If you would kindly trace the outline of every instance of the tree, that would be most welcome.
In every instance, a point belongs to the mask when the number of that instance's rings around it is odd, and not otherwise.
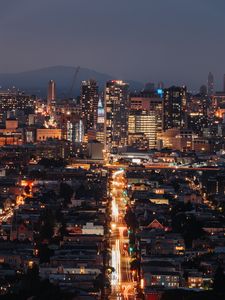
[[[172,209],[171,213],[172,217],[172,218],[176,216],[177,213],[182,212],[192,211],[193,210],[193,206],[191,202],[183,203],[185,202],[177,202],[176,205],[173,206]]]
[[[84,184],[82,183],[76,191],[76,196],[77,198],[81,198],[85,196],[86,192],[86,189]]]
[[[35,264],[30,268],[28,268],[27,272],[24,276],[21,283],[21,288],[24,295],[34,295],[39,289],[40,278],[39,277],[39,270],[37,265]]]
[[[61,183],[60,186],[60,198],[61,196],[64,200],[64,206],[67,206],[70,202],[71,204],[71,199],[73,195],[74,192],[71,186],[66,183]]]
[[[126,223],[128,227],[135,231],[138,226],[138,223],[136,219],[135,213],[129,208],[128,208],[124,218]]]
[[[39,277],[39,269],[37,265],[35,264],[33,264],[33,266],[29,268],[28,267],[27,273],[28,274],[26,274],[29,279],[33,280],[37,280]]]
[[[101,291],[103,292],[105,284],[105,282],[104,277],[102,273],[100,273],[95,279],[93,283],[94,286],[96,290]]]
[[[54,232],[54,229],[51,223],[47,221],[41,226],[40,232],[40,236],[41,240],[48,239],[46,240],[50,240],[53,236]]]
[[[54,253],[54,251],[48,248],[48,245],[44,244],[40,244],[39,247],[38,251],[38,255],[40,260],[40,263],[48,263],[50,262],[50,258]]]
[[[66,162],[61,158],[56,159],[42,158],[39,162],[39,164],[45,167],[45,168],[58,167],[64,167],[66,166]]]
[[[133,260],[132,260],[130,264],[130,268],[131,270],[135,270],[135,271],[139,270],[140,266],[140,260],[136,259],[135,259]]]
[[[220,266],[219,266],[216,271],[214,276],[213,289],[215,292],[220,293],[225,293],[225,278],[224,269]]]
[[[189,216],[184,213],[178,213],[172,217],[172,227],[174,232],[177,232],[182,234],[185,241],[186,247],[191,247],[192,245],[193,240],[203,237],[205,233],[201,225],[197,220],[195,216]]]
[[[49,209],[46,209],[41,217],[41,222],[40,235],[40,239],[43,240],[45,239],[50,240],[53,236],[54,233],[55,219],[54,213]]]
[[[61,223],[60,230],[59,228],[61,238],[62,238],[66,235],[68,234],[67,225],[67,224],[64,218],[62,218]]]

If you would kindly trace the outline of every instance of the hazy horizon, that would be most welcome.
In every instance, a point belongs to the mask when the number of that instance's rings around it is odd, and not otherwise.
[[[225,1],[197,0],[171,0],[166,2],[162,0],[144,0],[140,1],[130,0],[116,0],[112,1],[98,0],[93,1],[85,0],[40,0],[36,2],[26,0],[16,1],[9,1],[3,0],[1,4],[0,19],[1,52],[0,61],[0,73],[15,73],[45,68],[59,65],[72,67],[77,65],[121,78],[125,78],[142,82],[153,82],[164,81],[167,85],[178,84],[185,84],[191,88],[198,89],[200,85],[207,83],[207,76],[210,70],[214,75],[217,89],[221,89],[225,70],[225,42],[223,38],[225,25]]]

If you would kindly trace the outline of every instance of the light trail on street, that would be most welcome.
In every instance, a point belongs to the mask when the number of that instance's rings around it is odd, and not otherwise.
[[[136,299],[135,294],[135,283],[132,278],[132,275],[130,269],[130,264],[131,258],[128,252],[128,246],[129,240],[127,236],[127,231],[128,229],[124,219],[126,208],[126,202],[127,198],[123,195],[126,189],[125,174],[124,170],[120,170],[113,173],[112,180],[110,188],[111,202],[111,236],[110,240],[111,248],[111,265],[114,270],[111,275],[111,282],[112,292],[110,298],[112,300],[132,300]]]

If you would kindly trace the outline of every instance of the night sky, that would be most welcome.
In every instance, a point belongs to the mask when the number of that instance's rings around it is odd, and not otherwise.
[[[225,0],[82,0],[0,0],[0,39],[1,43],[0,58],[0,73],[7,72],[21,71],[56,65],[81,66],[110,74],[118,78],[124,78],[142,81],[157,81],[162,80],[168,84],[181,84],[185,83],[192,88],[197,88],[206,81],[208,72],[213,71],[218,89],[222,88],[222,77],[225,72]]]

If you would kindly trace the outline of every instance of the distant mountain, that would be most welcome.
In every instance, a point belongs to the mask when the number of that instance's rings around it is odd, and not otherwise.
[[[76,69],[76,67],[60,66],[54,66],[36,70],[17,73],[10,73],[0,74],[0,85],[3,89],[15,87],[21,90],[41,96],[46,96],[47,90],[48,81],[52,79],[56,82],[57,89],[57,93],[59,97],[65,95],[67,96],[70,90],[73,80]],[[79,95],[80,91],[80,85],[82,80],[94,79],[98,81],[100,89],[102,91],[104,87],[107,80],[118,79],[113,76],[85,68],[80,68],[77,78],[73,93],[73,95]],[[125,78],[117,78],[122,79],[129,83],[131,90],[139,90],[143,88],[143,84],[139,82],[123,79]]]

